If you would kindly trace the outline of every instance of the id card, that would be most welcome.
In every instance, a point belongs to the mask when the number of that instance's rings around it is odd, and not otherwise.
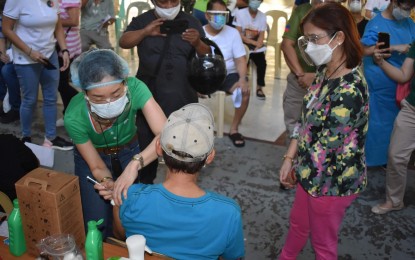
[[[315,104],[316,104],[318,99],[317,99],[315,95],[313,95],[311,99],[309,101],[306,106],[307,109],[313,108]]]

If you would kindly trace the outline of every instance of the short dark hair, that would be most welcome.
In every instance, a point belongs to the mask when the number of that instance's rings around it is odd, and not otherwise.
[[[6,0],[0,0],[0,11],[3,11],[6,3]]]
[[[163,153],[162,151],[164,161],[169,170],[174,173],[182,172],[190,174],[194,174],[198,172],[202,169],[205,164],[207,158],[201,161],[195,162],[186,162],[178,160],[170,156],[163,150]],[[174,153],[182,157],[185,157],[192,158],[192,156],[186,153],[177,151],[171,151]]]
[[[209,2],[208,0],[207,6],[207,10],[211,10],[213,9],[213,5],[216,3],[218,3],[225,7],[226,9],[227,7],[226,3],[222,0],[210,0]]]
[[[400,4],[406,3],[407,4],[411,4],[409,5],[414,6],[415,4],[415,0],[397,0],[397,3]]]
[[[346,67],[350,69],[355,67],[361,63],[363,56],[363,50],[356,24],[351,14],[347,8],[337,3],[326,3],[311,10],[303,19],[300,26],[302,31],[304,31],[304,24],[310,23],[319,28],[325,30],[327,34],[332,35],[341,30],[345,36],[345,40],[343,44],[344,55],[346,58]]]

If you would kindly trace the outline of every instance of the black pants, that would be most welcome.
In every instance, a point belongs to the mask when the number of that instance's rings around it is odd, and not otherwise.
[[[70,71],[69,67],[64,71],[60,71],[60,77],[58,90],[61,96],[62,101],[64,106],[63,115],[69,103],[73,96],[74,96],[79,93],[69,84],[70,80]],[[63,66],[63,59],[60,57],[58,57],[60,67]],[[70,59],[70,64],[72,63],[73,59]]]
[[[145,149],[152,141],[155,137],[143,114],[141,110],[137,111],[136,123],[138,130],[138,138],[139,146],[141,151]],[[158,160],[155,160],[142,169],[139,173],[138,178],[140,183],[149,184],[153,184],[155,177],[156,179],[158,164]]]
[[[265,86],[265,77],[266,69],[267,65],[265,57],[265,52],[262,52],[258,53],[251,53],[250,56],[250,60],[253,61],[257,68],[257,85],[262,87]]]

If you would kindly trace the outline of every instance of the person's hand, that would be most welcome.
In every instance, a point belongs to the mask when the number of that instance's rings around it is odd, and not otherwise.
[[[158,18],[147,25],[144,29],[146,33],[147,36],[166,36],[166,34],[161,34],[160,31],[160,27],[163,23],[165,19],[163,18]]]
[[[240,77],[239,81],[238,82],[238,86],[241,90],[242,94],[249,94],[250,89],[249,88],[248,82],[247,82],[245,77]]]
[[[390,54],[391,48],[380,49],[380,45],[381,46],[385,43],[376,43],[373,55],[373,60],[375,64],[381,65],[383,62],[383,60],[388,58],[392,55]]]
[[[109,27],[108,26],[113,24],[116,20],[115,18],[110,18],[109,20],[104,23],[102,27],[105,28]]]
[[[288,159],[284,159],[279,173],[280,183],[289,188],[294,188],[295,186],[287,181],[287,178],[290,173],[291,170],[293,165],[292,166],[292,161]]]
[[[255,40],[253,45],[256,46],[254,50],[255,51],[256,51],[264,46],[265,45],[261,42],[257,42]]]
[[[136,179],[138,175],[137,161],[131,161],[127,166],[124,171],[117,179],[114,186],[113,198],[115,205],[117,205],[118,206],[122,204],[122,195],[126,200],[127,196],[127,192],[129,187],[133,184]]]
[[[315,73],[305,73],[301,76],[297,78],[299,86],[305,89],[308,89],[312,83],[315,77]]]
[[[1,53],[0,58],[0,59],[4,64],[5,62],[5,64],[10,62],[10,58],[9,55],[5,54],[6,53]]]
[[[47,64],[45,60],[49,59],[48,58],[44,56],[44,55],[39,52],[32,49],[29,54],[29,57],[34,61],[38,63],[41,63],[45,65]]]
[[[62,53],[63,64],[61,68],[60,67],[60,71],[64,71],[68,68],[70,64],[70,60],[69,53],[65,51],[65,52]]]
[[[190,29],[186,29],[186,31],[182,33],[182,38],[183,40],[188,42],[194,47],[195,47],[201,42],[200,37],[199,31],[193,28],[188,28]]]
[[[390,49],[392,50],[390,51],[396,51],[400,53],[401,54],[407,54],[411,46],[410,44],[401,44],[399,45],[392,45]]]
[[[114,182],[112,179],[108,179],[101,183],[97,184],[94,185],[94,187],[105,200],[109,200],[113,199],[113,196]]]

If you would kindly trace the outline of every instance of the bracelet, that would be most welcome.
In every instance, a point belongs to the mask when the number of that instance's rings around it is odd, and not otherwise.
[[[102,178],[100,181],[100,183],[102,183],[106,181],[107,180],[113,180],[113,178],[111,177],[107,177],[109,176]]]
[[[283,156],[283,160],[289,159],[291,162],[292,163],[294,163],[294,158],[289,156],[286,154]]]
[[[141,168],[139,169],[143,169],[144,167],[144,160],[142,155],[141,154],[137,154],[133,156],[131,160],[134,161],[138,161],[140,165]]]
[[[70,53],[68,49],[62,49],[61,52],[62,54],[66,52],[67,52],[69,56],[70,54]]]
[[[28,53],[29,58],[30,57],[32,50],[32,49],[31,47]]]

